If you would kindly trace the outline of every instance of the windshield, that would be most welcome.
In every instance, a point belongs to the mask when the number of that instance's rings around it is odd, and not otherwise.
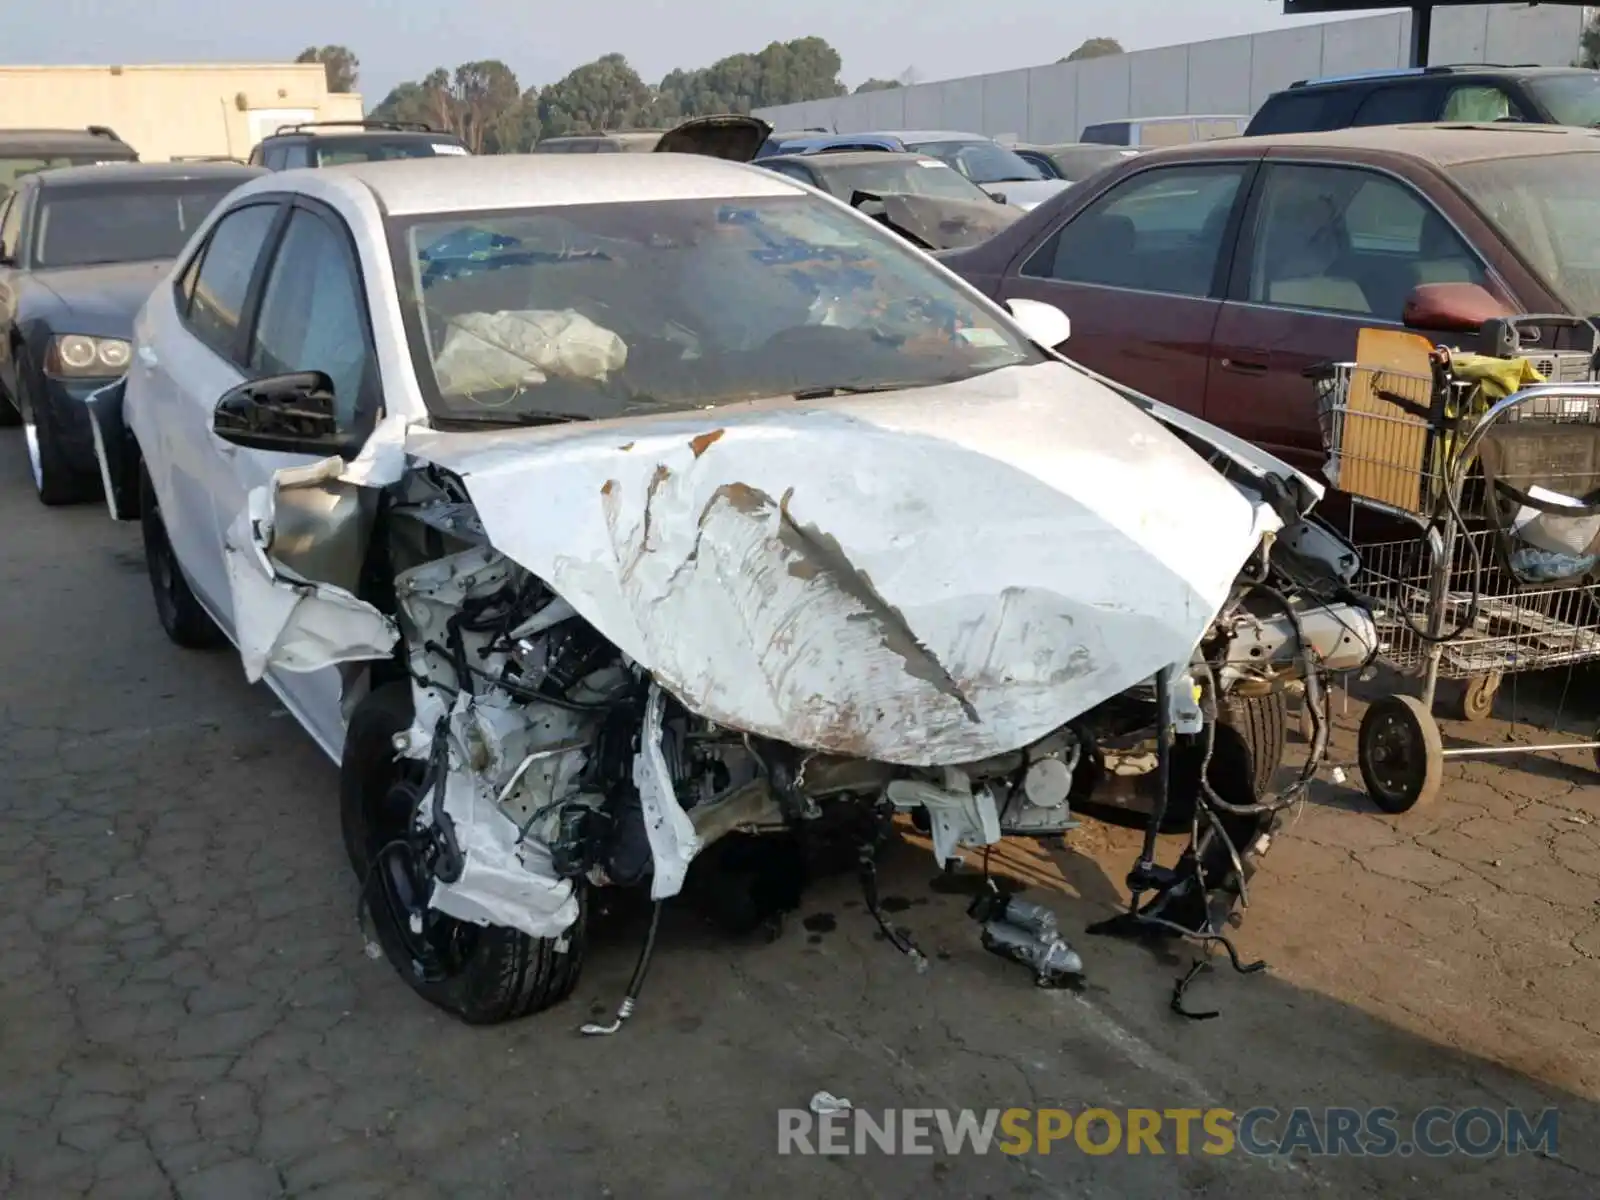
[[[137,186],[44,188],[30,262],[37,269],[174,258],[216,205],[247,178],[241,175],[215,179],[145,183]]]
[[[1541,157],[1491,160],[1455,166],[1450,173],[1505,238],[1567,304],[1574,315],[1600,315],[1600,153],[1592,152]]]
[[[1555,123],[1569,126],[1590,127],[1600,126],[1600,72],[1590,72],[1534,77],[1527,80],[1528,89],[1549,112]]]
[[[713,406],[770,397],[915,387],[960,380],[1000,368],[1045,361],[1041,353],[963,293],[897,239],[830,200],[799,196],[767,199],[702,199],[542,208],[497,215],[455,214],[391,221],[391,239],[417,374],[432,413],[457,420],[529,421],[613,417]]]
[[[817,164],[832,194],[848,201],[852,193],[858,190],[876,194],[916,194],[951,199],[992,203],[988,194],[970,180],[941,159],[896,156],[894,161],[846,165]]]
[[[381,161],[445,155],[467,155],[467,149],[449,137],[442,135],[438,138],[416,137],[387,140],[370,137],[344,139],[332,138],[316,142],[317,164],[324,167],[354,162]]]
[[[1013,151],[988,140],[961,140],[908,145],[908,149],[940,158],[979,184],[1039,180],[1044,178],[1035,167]]]

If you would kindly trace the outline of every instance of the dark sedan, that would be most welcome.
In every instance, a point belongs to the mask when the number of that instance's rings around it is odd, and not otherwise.
[[[130,363],[133,319],[193,232],[221,199],[261,169],[233,164],[191,163],[66,167],[23,177],[0,211],[0,424],[22,424],[34,484],[44,504],[66,504],[93,496],[100,483],[86,401],[89,394],[122,376]]]

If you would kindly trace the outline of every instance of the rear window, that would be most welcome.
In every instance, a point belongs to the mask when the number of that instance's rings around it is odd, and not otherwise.
[[[1356,101],[1367,94],[1353,89],[1313,89],[1309,90],[1280,92],[1268,98],[1249,125],[1247,133],[1252,136],[1322,131],[1349,127]]]
[[[327,139],[316,143],[317,165],[324,167],[354,162],[379,161],[448,155],[468,155],[466,147],[446,136],[432,137],[420,137],[397,139],[362,138],[352,139]]]
[[[1125,121],[1095,124],[1086,126],[1082,134],[1081,141],[1090,143],[1119,146],[1131,145],[1131,124]]]
[[[108,152],[95,154],[24,155],[0,155],[0,199],[14,190],[18,179],[39,171],[54,168],[110,162],[128,161],[131,157],[127,152]]]

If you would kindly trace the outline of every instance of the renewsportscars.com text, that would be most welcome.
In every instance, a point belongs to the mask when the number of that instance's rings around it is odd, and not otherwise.
[[[1406,1157],[1487,1156],[1535,1152],[1554,1157],[1558,1154],[1559,1114],[1554,1108],[1530,1114],[1519,1109],[1451,1108],[1439,1106],[1405,1119],[1393,1108],[1252,1108],[1241,1113],[1219,1108],[1036,1109],[976,1110],[926,1109],[847,1110],[820,1116],[802,1108],[778,1111],[778,1153],[837,1156],[875,1153],[899,1155],[964,1154],[1210,1155]]]

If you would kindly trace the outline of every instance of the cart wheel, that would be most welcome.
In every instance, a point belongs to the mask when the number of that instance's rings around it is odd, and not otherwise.
[[[1440,790],[1443,770],[1443,749],[1439,728],[1429,709],[1413,696],[1395,695],[1378,700],[1366,710],[1358,731],[1358,759],[1363,781],[1374,803],[1385,812],[1399,814],[1430,803]]]
[[[1460,713],[1466,721],[1482,721],[1491,715],[1494,701],[1503,678],[1502,672],[1494,671],[1485,675],[1473,677],[1466,682],[1460,701]]]

